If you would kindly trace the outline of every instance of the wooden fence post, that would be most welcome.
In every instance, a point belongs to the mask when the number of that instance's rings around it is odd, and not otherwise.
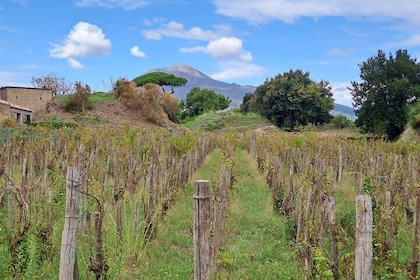
[[[372,234],[372,220],[373,222],[371,197],[367,195],[356,195],[356,241],[355,264],[355,280],[368,280],[372,279],[372,261],[373,257]]]
[[[210,280],[210,245],[209,247],[210,239],[210,184],[208,180],[196,180],[194,187],[194,226],[193,230],[194,248],[194,280]]]
[[[414,218],[414,227],[412,251],[412,256],[411,260],[408,261],[407,270],[409,278],[410,279],[416,279],[418,273],[419,255],[418,251],[419,249],[419,235],[420,213],[420,189],[418,189],[416,195],[416,206]]]
[[[59,279],[62,280],[79,279],[76,258],[76,245],[79,207],[80,177],[80,167],[67,167],[66,186],[66,206],[64,228],[62,234],[61,246]]]

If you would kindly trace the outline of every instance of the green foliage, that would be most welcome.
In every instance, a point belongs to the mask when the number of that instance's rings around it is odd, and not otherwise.
[[[82,82],[76,82],[75,87],[75,93],[69,96],[69,99],[65,102],[63,106],[65,111],[75,113],[80,112],[84,112],[93,108],[93,106],[89,99],[91,95],[91,90],[89,86],[87,85],[83,85]]]
[[[158,84],[156,85],[162,86],[166,85],[173,86],[182,86],[186,84],[187,80],[181,77],[178,77],[172,74],[162,73],[164,72],[152,72],[135,78],[134,77],[133,82],[138,86],[143,86],[149,83]]]
[[[330,268],[329,264],[329,260],[325,255],[322,249],[316,248],[314,248],[313,251],[314,257],[313,257],[315,265],[316,275],[316,279],[334,279],[333,277],[333,273]]]
[[[110,101],[116,101],[117,99],[115,95],[115,94],[103,92],[96,92],[90,95],[92,96],[89,97],[89,101],[93,103],[105,102]]]
[[[42,121],[36,123],[36,125],[40,126],[44,126],[53,128],[57,129],[65,127],[71,128],[75,128],[79,125],[76,123],[63,121],[58,119],[55,117],[50,117],[52,118],[47,118],[42,120]]]
[[[2,120],[0,123],[0,127],[3,128],[15,128],[17,126],[17,122],[15,120],[9,118]]]
[[[263,85],[258,87],[252,96],[246,95],[242,104],[242,111],[248,111],[260,113],[276,125],[280,127],[288,127],[293,131],[297,125],[304,125],[311,123],[316,125],[328,122],[333,118],[329,113],[334,107],[331,89],[328,82],[324,81],[317,83],[310,79],[309,72],[304,73],[300,70],[291,70],[266,81]]]
[[[213,90],[203,89],[197,88],[199,87],[194,87],[188,94],[185,100],[181,101],[181,119],[197,116],[203,113],[211,111],[223,110],[229,107],[231,100],[223,95],[215,93]]]
[[[353,128],[355,124],[344,115],[340,114],[338,114],[334,116],[331,122],[336,129]]]
[[[352,82],[351,92],[357,118],[356,125],[367,133],[384,134],[391,140],[396,139],[404,130],[408,120],[408,106],[418,98],[420,97],[420,66],[415,59],[411,58],[406,50],[397,50],[395,57],[390,54],[388,58],[383,51],[379,50],[376,56],[373,56],[360,65],[360,73],[362,83]]]
[[[410,106],[408,115],[410,127],[411,126],[414,130],[419,131],[420,131],[420,97],[415,103]]]

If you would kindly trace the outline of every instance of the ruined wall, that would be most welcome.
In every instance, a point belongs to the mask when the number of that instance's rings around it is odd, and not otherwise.
[[[6,104],[4,104],[0,102],[0,121],[4,120],[5,119],[11,118],[12,116],[11,112],[10,111],[10,106]]]
[[[53,95],[50,89],[27,88],[19,87],[4,87],[0,89],[0,97],[1,99],[23,107],[29,108],[35,111],[41,110],[45,110],[47,103],[52,100]]]

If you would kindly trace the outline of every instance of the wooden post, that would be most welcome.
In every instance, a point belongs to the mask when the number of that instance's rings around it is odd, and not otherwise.
[[[372,234],[372,220],[373,222],[371,197],[367,195],[356,195],[356,242],[355,265],[355,280],[368,280],[372,279],[372,261],[373,257]]]
[[[392,205],[392,201],[391,192],[386,190],[385,194],[385,198],[386,218],[387,226],[386,233],[385,250],[389,252],[391,252],[393,248],[393,238],[394,234],[393,231],[394,225],[393,227],[394,221],[394,217]]]
[[[66,206],[64,228],[62,234],[59,279],[61,280],[78,279],[78,274],[76,260],[76,243],[78,222],[80,181],[80,167],[67,167],[66,188]]]
[[[339,151],[338,168],[337,181],[340,182],[341,182],[342,178],[343,160],[343,148],[344,147],[340,146]]]
[[[253,130],[251,134],[250,147],[250,153],[251,157],[255,158],[256,156],[256,132],[254,131]]]
[[[210,248],[209,244],[210,240],[210,184],[208,180],[196,180],[194,187],[194,227],[193,231],[194,247],[194,280],[210,280]]]
[[[417,190],[416,201],[416,207],[415,212],[414,227],[413,242],[412,249],[413,247],[412,254],[412,258],[408,262],[407,268],[409,276],[409,279],[416,279],[417,277],[418,272],[419,256],[418,249],[419,251],[419,235],[420,213],[420,189]]]
[[[340,276],[338,268],[338,259],[339,257],[338,252],[336,232],[335,219],[335,199],[332,195],[331,197],[327,197],[324,201],[324,206],[326,210],[327,219],[328,219],[330,227],[329,229],[330,233],[330,242],[331,246],[330,253],[331,251],[330,263],[331,271],[332,269],[334,279],[340,279]]]
[[[214,229],[212,246],[211,251],[211,261],[210,259],[211,267],[211,273],[212,275],[217,272],[217,257],[220,249],[223,245],[225,222],[225,203],[221,202],[215,202],[214,207]]]

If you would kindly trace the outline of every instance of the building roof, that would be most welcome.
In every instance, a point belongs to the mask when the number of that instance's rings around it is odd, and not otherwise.
[[[11,86],[3,86],[5,87],[0,87],[0,91],[2,89],[12,88],[13,89],[24,89],[39,90],[52,90],[48,88],[43,88],[27,87]]]
[[[10,102],[6,101],[0,99],[0,104],[3,104],[11,107],[12,108],[18,109],[21,110],[31,112],[33,112],[33,110],[28,108],[17,105]]]

